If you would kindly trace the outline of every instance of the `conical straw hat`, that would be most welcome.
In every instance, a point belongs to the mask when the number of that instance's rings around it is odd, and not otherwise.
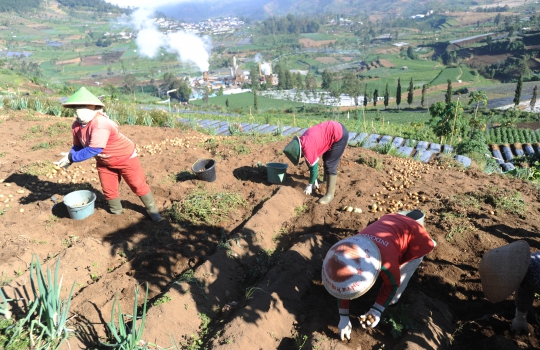
[[[298,165],[301,157],[302,155],[300,143],[298,136],[295,136],[287,145],[284,149],[283,151],[287,157],[291,162],[294,165]]]
[[[339,299],[354,299],[364,294],[372,287],[376,280],[381,268],[381,257],[380,252],[376,244],[368,238],[362,235],[354,235],[338,242],[328,251],[323,262],[322,273],[322,280],[325,287],[330,294]]]
[[[480,263],[479,268],[482,286],[486,298],[492,302],[499,302],[504,300],[514,292],[518,288],[524,277],[528,269],[530,260],[530,248],[527,242],[520,240],[510,244],[490,250],[485,254]]]
[[[104,107],[103,101],[101,101],[94,95],[84,87],[81,87],[80,89],[67,99],[63,106],[67,108],[73,108],[73,106],[88,105],[94,105]]]

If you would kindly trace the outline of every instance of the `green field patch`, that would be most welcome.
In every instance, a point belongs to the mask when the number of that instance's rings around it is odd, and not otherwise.
[[[300,59],[299,61],[307,65],[311,68],[313,69],[317,69],[325,66],[324,64],[314,59],[310,58],[302,58],[304,59]]]
[[[254,51],[258,51],[264,48],[263,46],[252,44],[248,44],[246,45],[234,46],[227,51],[231,52],[235,52]]]
[[[303,33],[305,34],[300,34],[300,38],[305,38],[310,39],[315,41],[334,40],[337,38],[334,35],[322,33]]]
[[[254,96],[252,92],[239,93],[241,94],[227,95],[208,98],[208,104],[224,107],[226,106],[226,100],[229,100],[229,109],[242,108],[253,108],[254,102]],[[278,109],[283,109],[289,107],[301,107],[305,103],[270,98],[261,96],[257,96],[259,110]],[[198,105],[204,105],[203,100],[190,101],[191,104]]]
[[[446,20],[446,23],[450,26],[458,26],[460,25],[458,21],[453,18],[450,18]]]
[[[447,84],[448,79],[452,80],[451,81],[451,82],[456,83],[458,78],[460,75],[460,69],[457,67],[452,67],[450,68],[446,68],[440,72],[440,74],[429,84],[433,86],[441,84]]]

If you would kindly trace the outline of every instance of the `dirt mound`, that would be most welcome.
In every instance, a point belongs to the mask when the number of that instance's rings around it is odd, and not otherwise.
[[[537,348],[540,328],[530,316],[531,336],[513,336],[509,329],[515,306],[512,299],[494,305],[483,298],[477,266],[486,250],[523,238],[536,252],[540,247],[538,190],[529,184],[499,175],[489,176],[473,169],[465,170],[450,161],[425,165],[381,155],[361,148],[347,148],[340,165],[335,201],[325,207],[315,202],[325,190],[308,197],[302,192],[308,177],[307,167],[290,165],[283,185],[268,184],[264,164],[271,162],[287,162],[281,151],[290,139],[275,137],[214,137],[189,129],[121,125],[120,130],[138,144],[140,159],[157,202],[166,219],[160,223],[150,222],[140,201],[123,183],[120,190],[125,212],[118,217],[108,213],[92,160],[71,166],[69,173],[47,171],[47,165],[70,147],[70,120],[5,110],[1,119],[0,190],[1,279],[7,295],[22,295],[29,282],[29,266],[33,253],[50,266],[60,257],[66,295],[71,284],[76,282],[71,311],[76,316],[69,327],[79,330],[78,338],[70,340],[72,347],[88,348],[105,340],[113,300],[116,293],[124,311],[133,308],[134,286],[149,284],[149,306],[144,340],[167,348],[175,341],[179,346],[233,349],[277,349],[302,348],[325,349],[406,349]],[[368,209],[377,201],[388,211],[396,210],[399,197],[426,211],[426,228],[439,245],[424,260],[398,304],[388,309],[376,330],[362,330],[358,318],[374,303],[381,281],[364,296],[351,302],[352,341],[339,342],[337,332],[338,317],[337,304],[321,284],[320,269],[325,252],[338,240],[355,233],[385,213]],[[192,222],[179,220],[172,209],[198,191],[211,195],[229,193],[240,194],[244,202],[220,220]],[[71,220],[62,201],[64,195],[78,188],[92,189],[98,196],[95,213],[82,221]],[[217,180],[211,183],[199,182],[189,169],[198,158],[216,158]],[[363,213],[342,212],[344,205],[362,208]]]

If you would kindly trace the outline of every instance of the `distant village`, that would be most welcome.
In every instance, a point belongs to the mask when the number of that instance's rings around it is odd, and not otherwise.
[[[180,22],[173,20],[168,20],[164,18],[156,18],[155,21],[161,30],[165,32],[172,32],[180,30],[183,30],[189,33],[198,34],[216,35],[233,33],[235,30],[244,26],[244,22],[236,17],[224,17],[226,18],[213,19],[209,19],[196,23]]]

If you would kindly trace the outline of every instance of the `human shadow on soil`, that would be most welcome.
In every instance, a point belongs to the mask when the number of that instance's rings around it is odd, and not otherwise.
[[[64,196],[74,191],[81,190],[89,190],[95,193],[96,197],[95,207],[104,207],[105,200],[101,191],[89,183],[75,184],[61,184],[51,181],[45,181],[34,175],[16,173],[11,175],[4,180],[5,183],[13,183],[22,188],[26,188],[27,192],[23,193],[18,202],[21,204],[29,204],[36,203],[40,211],[52,211],[52,214],[60,218],[70,218],[69,214],[65,206],[60,204],[61,200],[55,196],[56,204],[51,197],[56,194]]]
[[[526,230],[522,228],[517,227],[517,228],[502,224],[498,224],[490,226],[484,227],[483,226],[483,230],[499,238],[503,239],[509,243],[511,243],[517,240],[523,240],[527,242],[531,248],[535,248],[540,250],[540,244],[536,239],[538,238],[539,232],[534,232]]]
[[[255,183],[260,183],[271,186],[276,185],[269,182],[268,179],[267,168],[264,166],[243,166],[237,168],[233,170],[233,175],[238,179],[243,181],[247,181]],[[307,180],[304,176],[300,176],[295,174],[288,174],[288,172],[285,176],[285,180],[279,185],[290,186],[292,187],[301,185],[302,183],[305,184]]]

